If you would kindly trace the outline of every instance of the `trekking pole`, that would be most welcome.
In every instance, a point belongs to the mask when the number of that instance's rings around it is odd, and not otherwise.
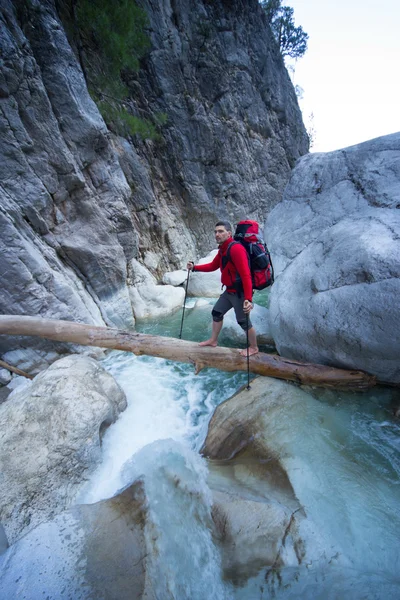
[[[248,329],[248,325],[249,317],[247,312],[246,314],[246,335],[247,355],[247,388],[245,389],[250,390],[251,388],[250,384],[249,357],[249,344]]]
[[[188,273],[186,282],[185,291],[185,295],[184,299],[182,317],[180,331],[179,335],[179,339],[181,339],[182,335],[183,323],[184,321],[185,307],[187,295],[188,287],[190,273],[190,269],[188,269]]]

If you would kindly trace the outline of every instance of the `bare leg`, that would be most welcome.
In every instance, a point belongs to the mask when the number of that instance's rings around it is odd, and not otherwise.
[[[248,330],[249,348],[244,350],[241,350],[240,353],[243,356],[247,357],[247,351],[249,355],[250,356],[258,353],[259,351],[257,343],[257,338],[255,329],[253,327]]]
[[[203,342],[199,343],[199,346],[209,346],[216,347],[218,343],[218,337],[221,330],[222,329],[223,321],[213,321],[212,324],[212,334],[210,339]]]

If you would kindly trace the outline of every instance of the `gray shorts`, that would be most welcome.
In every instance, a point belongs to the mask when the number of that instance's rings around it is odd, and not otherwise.
[[[225,314],[232,308],[234,308],[237,322],[241,326],[243,330],[251,329],[252,325],[250,317],[246,318],[246,315],[243,310],[243,304],[244,300],[243,295],[239,296],[235,293],[231,293],[225,290],[219,298],[213,308],[212,312],[213,320],[217,322],[222,321]]]

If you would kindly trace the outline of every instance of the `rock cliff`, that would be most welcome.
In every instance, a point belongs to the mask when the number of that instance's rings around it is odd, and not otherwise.
[[[308,142],[293,88],[256,0],[182,2],[178,0],[139,0],[149,17],[150,49],[139,72],[130,79],[131,106],[138,116],[149,118],[162,111],[168,117],[159,141],[126,140],[110,133],[89,94],[77,58],[68,41],[53,0],[1,0],[0,27],[1,62],[0,67],[0,214],[1,276],[0,312],[61,318],[90,323],[134,326],[136,294],[131,294],[141,262],[158,280],[167,269],[182,267],[188,258],[210,249],[212,238],[210,231],[217,217],[236,219],[246,216],[262,219],[279,200],[295,160],[307,151]],[[30,347],[30,341],[0,339],[0,353],[16,364],[22,356],[10,350]],[[39,366],[51,345],[34,340],[36,362]]]

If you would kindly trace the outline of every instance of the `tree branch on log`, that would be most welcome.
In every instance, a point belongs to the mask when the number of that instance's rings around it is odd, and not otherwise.
[[[240,355],[239,350],[221,347],[201,347],[197,343],[171,338],[142,334],[131,331],[75,323],[67,321],[45,319],[25,316],[0,315],[0,334],[9,335],[37,336],[56,341],[128,351],[138,355],[147,355],[194,364],[196,373],[206,367],[216,368],[225,371],[247,371],[247,358]],[[377,382],[375,377],[360,371],[339,369],[327,366],[302,362],[270,354],[259,353],[249,358],[249,368],[252,373],[293,381],[298,383],[346,390],[362,391],[374,386]]]
[[[29,379],[33,379],[35,377],[34,376],[27,373],[1,360],[0,361],[0,367],[1,367],[5,369],[18,375],[23,376]]]

